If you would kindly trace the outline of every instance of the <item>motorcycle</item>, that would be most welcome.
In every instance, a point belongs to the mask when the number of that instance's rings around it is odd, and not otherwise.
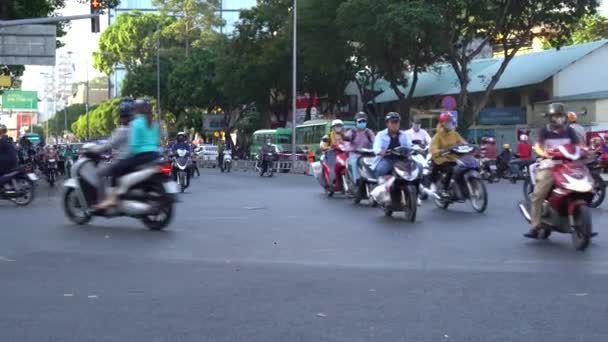
[[[182,193],[183,193],[190,183],[191,163],[191,159],[189,151],[182,149],[177,149],[176,154],[173,160],[173,166],[174,178],[179,186]]]
[[[418,203],[418,191],[423,169],[421,165],[412,159],[412,155],[421,153],[415,149],[410,149],[403,147],[398,147],[387,151],[387,155],[395,159],[393,167],[392,175],[384,178],[384,182],[380,181],[380,184],[371,192],[371,196],[379,205],[384,211],[385,216],[391,216],[396,211],[404,211],[406,221],[415,222],[417,213]]]
[[[0,176],[0,199],[9,200],[19,206],[25,206],[31,203],[34,198],[34,192],[35,182],[38,181],[38,177],[31,170],[27,172],[24,167]]]
[[[263,174],[269,175],[267,176],[272,177],[274,173],[274,170],[273,163],[275,159],[275,154],[272,152],[266,152],[268,153],[263,153],[261,157],[261,161],[259,156],[256,156],[256,159],[258,159],[258,162],[256,164],[256,169],[260,176],[261,177],[265,175]]]
[[[349,187],[346,178],[346,172],[348,160],[348,152],[345,152],[348,148],[346,144],[342,144],[333,149],[336,161],[335,162],[334,173],[335,177],[332,185],[330,182],[330,168],[325,158],[321,161],[322,171],[322,175],[326,185],[325,188],[325,192],[328,197],[332,197],[335,192],[345,193],[349,191]]]
[[[419,198],[422,200],[427,200],[429,196],[434,196],[434,193],[431,189],[431,171],[432,164],[431,159],[431,155],[428,151],[429,147],[428,145],[426,146],[417,140],[413,140],[414,145],[412,149],[416,152],[411,155],[412,160],[418,164],[422,171],[422,174],[419,186]]]
[[[359,175],[359,179],[355,182],[350,168],[347,168],[346,172],[346,176],[348,183],[348,187],[353,198],[354,204],[359,204],[363,200],[370,200],[373,207],[378,205],[370,196],[370,194],[373,189],[378,183],[377,179],[374,172],[371,168],[375,155],[371,149],[358,149],[354,151],[360,155],[357,161],[357,167]]]
[[[57,178],[58,166],[56,159],[52,158],[54,159],[51,159],[47,160],[46,165],[46,172],[47,180],[49,184],[50,187],[54,187]]]
[[[230,172],[232,163],[232,153],[230,149],[225,149],[223,153],[223,162],[221,166],[220,165],[221,172]]]
[[[450,196],[445,197],[435,194],[434,199],[436,206],[443,209],[447,209],[450,204],[457,202],[464,202],[469,199],[474,210],[480,213],[484,212],[487,207],[488,202],[487,191],[480,175],[480,166],[478,161],[473,155],[475,147],[469,144],[459,144],[452,147],[443,153],[444,155],[453,154],[457,156],[456,165],[453,170],[451,179],[447,191]],[[444,174],[442,178],[448,176]]]
[[[497,163],[495,159],[481,158],[480,161],[480,175],[482,179],[487,181],[490,183],[498,183],[500,180],[497,169]]]
[[[593,178],[587,167],[580,161],[582,153],[578,146],[570,145],[564,145],[548,152],[552,159],[542,162],[553,162],[552,176],[554,180],[554,187],[543,203],[542,210],[542,227],[537,235],[541,239],[547,239],[553,231],[571,235],[574,247],[578,250],[585,250],[588,246],[593,235],[591,214],[588,205],[593,200]],[[526,200],[519,203],[520,212],[527,221],[531,222],[530,208],[531,200]]]
[[[118,182],[127,181],[133,184],[125,194],[121,196],[120,201],[116,207],[102,211],[92,208],[103,195],[98,189],[102,188],[104,180],[97,177],[98,169],[103,163],[100,156],[88,150],[91,146],[83,145],[81,156],[74,165],[72,171],[73,178],[68,179],[64,184],[63,205],[65,213],[69,220],[79,225],[83,225],[87,223],[95,216],[110,218],[127,216],[141,220],[144,225],[151,230],[161,230],[167,227],[173,217],[175,197],[178,192],[177,184],[171,180],[172,165],[164,161],[143,166],[136,171],[122,177]]]

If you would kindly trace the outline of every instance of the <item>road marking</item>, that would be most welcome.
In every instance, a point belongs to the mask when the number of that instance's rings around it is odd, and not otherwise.
[[[11,259],[9,258],[4,256],[0,256],[0,261],[9,262],[13,262],[17,260]]]
[[[91,299],[96,299],[99,297],[96,295],[89,295],[88,298]]]
[[[72,297],[75,295],[73,294],[65,293],[67,294],[63,294],[63,297]]]

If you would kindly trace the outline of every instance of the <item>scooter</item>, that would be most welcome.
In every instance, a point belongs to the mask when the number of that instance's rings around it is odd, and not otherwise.
[[[9,200],[19,206],[25,206],[31,203],[34,198],[34,194],[35,182],[39,180],[35,173],[26,171],[25,168],[21,168],[0,176],[0,199]]]
[[[49,159],[46,163],[46,172],[47,180],[49,184],[50,187],[54,187],[57,178],[58,166],[56,159]]]
[[[369,200],[373,206],[377,206],[377,203],[370,196],[370,194],[378,182],[374,172],[371,168],[375,155],[371,149],[358,149],[354,151],[360,155],[357,161],[357,166],[359,177],[355,183],[353,180],[353,176],[350,168],[347,168],[346,175],[348,182],[348,187],[353,198],[353,203],[358,204],[363,200]]]
[[[232,151],[229,149],[225,149],[223,153],[223,162],[221,166],[220,165],[221,172],[230,172],[232,163]]]
[[[273,164],[275,159],[275,154],[271,152],[266,153],[262,154],[261,159],[261,161],[259,156],[256,156],[257,161],[256,165],[256,169],[258,172],[260,177],[262,177],[266,174],[268,177],[272,177],[274,173],[274,168]]]
[[[480,166],[478,161],[473,155],[475,147],[469,144],[459,144],[450,148],[442,154],[444,155],[453,154],[458,156],[449,185],[447,189],[448,196],[446,198],[435,193],[434,200],[436,206],[443,209],[447,209],[450,204],[457,202],[464,202],[469,199],[474,210],[480,213],[484,212],[487,207],[488,201],[487,191],[480,175]],[[448,177],[445,174],[441,177]]]
[[[330,184],[330,168],[325,157],[321,162],[323,173],[323,177],[326,185],[325,192],[328,197],[332,197],[335,192],[345,193],[349,191],[349,187],[346,178],[346,172],[348,159],[347,146],[348,145],[342,144],[333,149],[336,161],[335,162],[334,173],[335,177],[332,184]]]
[[[427,200],[429,196],[434,196],[434,193],[431,189],[431,177],[430,179],[432,168],[431,155],[428,151],[430,146],[426,145],[426,146],[417,140],[414,141],[413,151],[417,153],[411,153],[410,157],[419,167],[422,171],[419,187],[419,198],[422,200]]]
[[[500,180],[497,169],[497,164],[495,159],[481,158],[480,161],[480,175],[482,179],[490,183],[498,183]]]
[[[585,250],[588,246],[593,235],[591,214],[588,205],[593,200],[593,179],[587,167],[580,160],[582,153],[580,147],[572,145],[563,145],[558,148],[547,152],[553,160],[543,160],[542,163],[552,163],[552,174],[554,181],[554,187],[542,205],[542,221],[543,227],[539,230],[538,237],[542,239],[547,239],[553,231],[566,234],[571,234],[574,247],[578,250]],[[527,221],[531,223],[530,207],[532,201],[526,200],[519,203],[520,212]]]
[[[183,193],[190,183],[191,159],[189,151],[182,149],[178,149],[176,152],[176,156],[174,156],[173,165],[173,169],[175,173],[175,179],[177,180],[177,184],[180,188],[181,192]]]
[[[375,189],[371,192],[371,196],[379,205],[384,211],[385,216],[391,216],[396,211],[404,211],[406,221],[415,222],[417,213],[418,203],[418,191],[422,174],[422,166],[412,159],[412,155],[418,154],[418,151],[399,146],[398,148],[386,151],[388,155],[395,159],[393,167],[392,175],[385,177]]]
[[[87,224],[94,216],[108,217],[106,218],[127,216],[141,220],[145,226],[151,230],[161,230],[167,227],[174,215],[174,205],[178,191],[177,184],[171,180],[172,167],[170,163],[162,160],[158,162],[143,166],[136,171],[118,179],[118,184],[125,183],[132,184],[126,194],[122,195],[118,204],[115,208],[101,211],[92,208],[103,195],[98,189],[103,188],[103,179],[97,177],[98,169],[102,163],[99,155],[90,151],[91,144],[85,144],[81,150],[81,157],[74,165],[72,171],[73,178],[68,179],[64,184],[63,205],[65,213],[69,220],[79,225]]]

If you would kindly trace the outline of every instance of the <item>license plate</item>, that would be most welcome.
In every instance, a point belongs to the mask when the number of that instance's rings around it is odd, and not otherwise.
[[[27,176],[30,180],[34,182],[38,180],[38,177],[33,173],[28,173]]]
[[[170,194],[173,194],[178,193],[178,187],[176,182],[172,181],[171,181],[163,184],[166,192]]]

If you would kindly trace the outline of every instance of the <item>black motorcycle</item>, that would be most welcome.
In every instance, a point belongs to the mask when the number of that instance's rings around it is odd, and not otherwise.
[[[447,209],[450,204],[458,202],[462,203],[469,199],[474,210],[478,212],[484,212],[487,207],[488,201],[487,191],[480,175],[480,166],[479,162],[474,156],[475,146],[468,144],[459,144],[450,148],[442,154],[446,155],[453,154],[457,156],[456,163],[454,167],[448,188],[445,189],[448,195],[447,197],[436,195],[434,201],[437,207]],[[442,178],[448,176],[443,173]]]
[[[47,180],[49,184],[50,187],[54,187],[55,184],[57,179],[58,169],[58,164],[56,159],[48,159],[45,166]]]
[[[0,176],[0,199],[8,200],[20,206],[25,206],[31,203],[34,198],[34,186],[38,178],[33,172],[26,172],[24,167]]]

